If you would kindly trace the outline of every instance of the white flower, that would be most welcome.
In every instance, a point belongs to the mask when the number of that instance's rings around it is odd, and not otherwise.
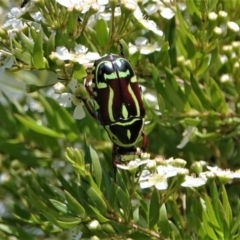
[[[185,166],[187,162],[183,159],[177,158],[175,159],[172,157],[170,158],[166,160],[165,160],[167,164],[177,167],[183,167]]]
[[[205,184],[207,180],[206,178],[198,177],[189,176],[185,176],[185,180],[181,185],[181,186],[186,187],[198,187],[204,185],[205,185]]]
[[[11,9],[7,16],[9,17],[7,18],[17,18],[21,16],[21,15],[25,13],[25,8],[19,8],[15,7]]]
[[[217,19],[218,15],[214,12],[210,12],[209,14],[208,12],[208,19],[214,21]]]
[[[69,231],[69,239],[74,240],[80,240],[81,238],[83,233],[81,231],[80,232],[78,227],[79,226],[75,227]]]
[[[239,32],[240,29],[238,24],[234,22],[230,21],[227,23],[228,28],[234,32]]]
[[[58,82],[52,87],[54,88],[54,92],[57,94],[61,94],[66,91],[66,89],[65,85],[59,82]]]
[[[163,32],[160,30],[158,28],[155,22],[154,21],[145,19],[142,13],[140,8],[137,6],[134,12],[133,13],[133,14],[135,18],[144,28],[149,30],[160,36],[163,36]]]
[[[38,12],[30,13],[31,16],[34,20],[39,22],[40,21],[43,19],[43,16],[41,12],[39,10]]]
[[[209,171],[204,171],[206,172],[201,172],[199,175],[200,177],[206,179],[207,180],[208,179],[212,179],[216,176],[215,175],[213,172]]]
[[[140,180],[140,186],[143,190],[145,188],[149,188],[153,186],[154,186],[159,190],[164,190],[168,188],[167,177],[165,175],[161,175],[154,173],[156,174],[145,175],[148,173],[144,172],[145,176],[144,177],[140,176],[139,182]]]
[[[10,19],[5,22],[3,26],[3,27],[7,28],[6,27],[12,26],[13,29],[17,30],[21,30],[23,27],[24,26],[22,20],[14,18],[12,19]]]
[[[216,166],[215,167],[207,166],[207,168],[219,178],[225,180],[229,180],[235,178],[239,178],[240,176],[239,172],[234,172],[229,169],[224,170]]]
[[[138,7],[137,2],[136,0],[121,0],[121,5],[122,5],[126,6],[124,7],[131,11],[133,11]]]
[[[26,8],[12,8],[8,14],[8,20],[4,23],[3,27],[6,28],[10,26],[12,26],[13,29],[17,30],[21,30],[24,26],[24,25],[21,19],[19,19],[21,16],[22,15],[26,12]]]
[[[57,95],[56,99],[62,107],[70,107],[73,105],[75,105],[76,106],[74,110],[73,117],[76,119],[81,119],[85,117],[85,113],[83,109],[83,102],[78,98],[79,92],[79,90],[83,89],[85,87],[75,79],[72,79],[69,85],[68,85],[71,90],[72,93],[65,92]]]
[[[240,178],[240,171],[238,170],[234,172],[233,173],[233,178]]]
[[[172,9],[168,8],[164,8],[161,12],[162,13],[160,13],[162,17],[169,20],[173,18],[175,14],[175,13]]]
[[[220,82],[225,83],[226,82],[230,82],[232,80],[230,75],[228,74],[224,74],[220,76]]]
[[[95,3],[91,0],[57,0],[57,2],[63,6],[67,7],[70,11],[74,9],[82,13],[86,13],[89,9],[91,5],[91,4]]]
[[[213,30],[216,35],[222,35],[223,31],[222,32],[222,28],[216,26]]]
[[[148,4],[147,7],[144,8],[144,9],[148,15],[151,15],[155,13],[156,11],[157,13],[158,8],[156,4]]]
[[[116,166],[121,169],[128,170],[132,170],[136,169],[140,166],[144,164],[146,164],[152,161],[150,160],[143,160],[137,159],[135,160],[129,161],[127,165],[121,164],[117,164]]]
[[[148,39],[145,37],[140,36],[136,38],[135,41],[135,45],[139,46],[143,46],[147,44],[148,44]]]
[[[57,47],[56,52],[52,52],[52,54],[51,55],[56,57],[61,60],[69,60],[74,62],[78,62],[80,64],[86,64],[92,61],[94,61],[100,58],[100,56],[98,53],[92,52],[87,52],[88,50],[89,49],[80,44],[76,46],[75,46],[74,50],[76,51],[74,52],[69,52],[69,51],[65,46]]]
[[[157,171],[159,175],[165,175],[167,178],[175,176],[178,174],[178,170],[177,168],[170,165],[166,166],[159,165],[161,166],[157,166]]]
[[[100,58],[100,55],[98,53],[92,52],[87,52],[88,50],[89,49],[84,46],[80,44],[78,45],[74,48],[75,52],[74,56],[72,60],[79,63],[80,64],[84,64],[88,63],[92,61],[94,61]]]
[[[72,54],[69,53],[68,49],[64,46],[60,47],[57,47],[56,52],[52,53],[53,54],[59,59],[62,60],[70,60],[72,58]]]
[[[168,180],[168,178],[176,176],[178,174],[178,170],[176,167],[170,166],[157,166],[157,173],[151,174],[151,172],[147,170],[144,170],[141,174],[139,180],[141,189],[142,188],[148,188],[154,186],[159,190],[164,190],[168,188],[167,178]]]
[[[220,16],[218,17],[225,18],[228,16],[228,13],[224,11],[219,11],[218,15]]]

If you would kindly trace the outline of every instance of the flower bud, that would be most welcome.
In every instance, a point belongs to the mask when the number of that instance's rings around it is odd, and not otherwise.
[[[90,221],[87,225],[88,229],[91,231],[97,231],[101,230],[101,225],[100,224],[97,220],[94,220]]]
[[[227,24],[228,28],[233,32],[238,33],[240,29],[238,24],[232,21],[229,21]]]
[[[201,163],[199,162],[194,162],[191,166],[192,173],[193,172],[197,174],[201,173],[203,171],[203,167]]]
[[[107,223],[101,225],[103,231],[107,233],[115,234],[116,232],[114,228],[113,228],[111,224]]]
[[[54,88],[54,92],[57,94],[60,94],[66,91],[66,89],[65,85],[59,82],[58,82],[52,87]]]
[[[215,21],[217,19],[218,15],[214,12],[210,12],[208,15],[208,19],[211,21]]]
[[[219,11],[218,16],[220,17],[218,18],[225,19],[226,19],[228,15],[228,13],[224,11]]]

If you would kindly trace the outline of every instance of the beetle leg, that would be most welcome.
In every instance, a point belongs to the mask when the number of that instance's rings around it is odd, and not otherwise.
[[[84,86],[85,84],[85,87],[91,97],[94,98],[94,96],[93,91],[90,85],[91,85],[92,81],[92,75],[88,70],[86,80]]]
[[[83,101],[84,105],[89,113],[94,119],[98,120],[96,113],[93,111],[92,110],[89,104],[87,99],[83,99],[81,96],[77,96],[77,98]]]
[[[146,152],[145,151],[147,147],[148,142],[146,134],[143,132],[142,131],[142,135],[141,133],[143,139],[142,140],[142,147],[141,148],[142,152]]]
[[[112,153],[112,164],[114,172],[114,179],[116,183],[116,177],[117,169],[116,164],[118,163],[117,158],[116,160],[118,146],[115,144],[113,144]]]
[[[119,41],[120,51],[120,55],[124,58],[125,58],[123,46]]]

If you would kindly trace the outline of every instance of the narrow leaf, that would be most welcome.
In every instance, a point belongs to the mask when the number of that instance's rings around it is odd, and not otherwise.
[[[170,226],[168,221],[167,212],[165,204],[163,204],[160,209],[160,216],[158,224],[161,232],[162,233],[164,237],[169,237],[170,230]]]
[[[33,34],[34,45],[32,59],[33,57],[33,64],[36,69],[44,69],[45,67],[44,57],[43,50],[43,32],[44,31],[40,30],[37,35]],[[34,37],[35,36],[37,37]]]
[[[36,121],[28,116],[24,116],[24,117],[17,114],[15,114],[16,118],[24,125],[28,128],[32,130],[41,134],[46,135],[51,137],[60,138],[64,138],[66,137],[62,134],[59,134],[59,133],[51,129],[44,126],[38,125]]]
[[[159,220],[159,216],[160,212],[159,213],[160,208],[160,204],[159,199],[158,190],[155,189],[157,188],[155,188],[152,194],[150,203],[149,216],[149,228],[152,229],[158,221]]]
[[[96,28],[95,26],[97,37],[98,35],[97,39],[100,47],[103,48],[107,44],[109,37],[107,24],[105,20],[103,19],[99,19],[101,20],[97,21]]]
[[[82,218],[86,217],[86,213],[83,207],[82,206],[70,193],[65,190],[64,193],[65,191],[65,195],[68,205],[68,206],[70,210],[71,211],[76,214],[80,217]]]

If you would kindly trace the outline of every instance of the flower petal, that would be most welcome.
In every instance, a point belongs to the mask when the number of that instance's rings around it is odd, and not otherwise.
[[[82,106],[82,104],[79,104],[79,106],[78,104],[74,110],[74,111],[73,115],[74,119],[83,119],[86,115],[84,110]]]
[[[159,190],[164,190],[168,188],[168,183],[165,181],[161,181],[163,182],[159,182],[155,184],[155,187]]]
[[[70,93],[63,93],[61,94],[60,94],[58,98],[57,99],[57,100],[61,106],[66,107],[71,107],[72,105],[72,94]]]
[[[140,183],[140,187],[143,189],[152,187],[154,185],[153,182],[145,181],[141,182]]]

